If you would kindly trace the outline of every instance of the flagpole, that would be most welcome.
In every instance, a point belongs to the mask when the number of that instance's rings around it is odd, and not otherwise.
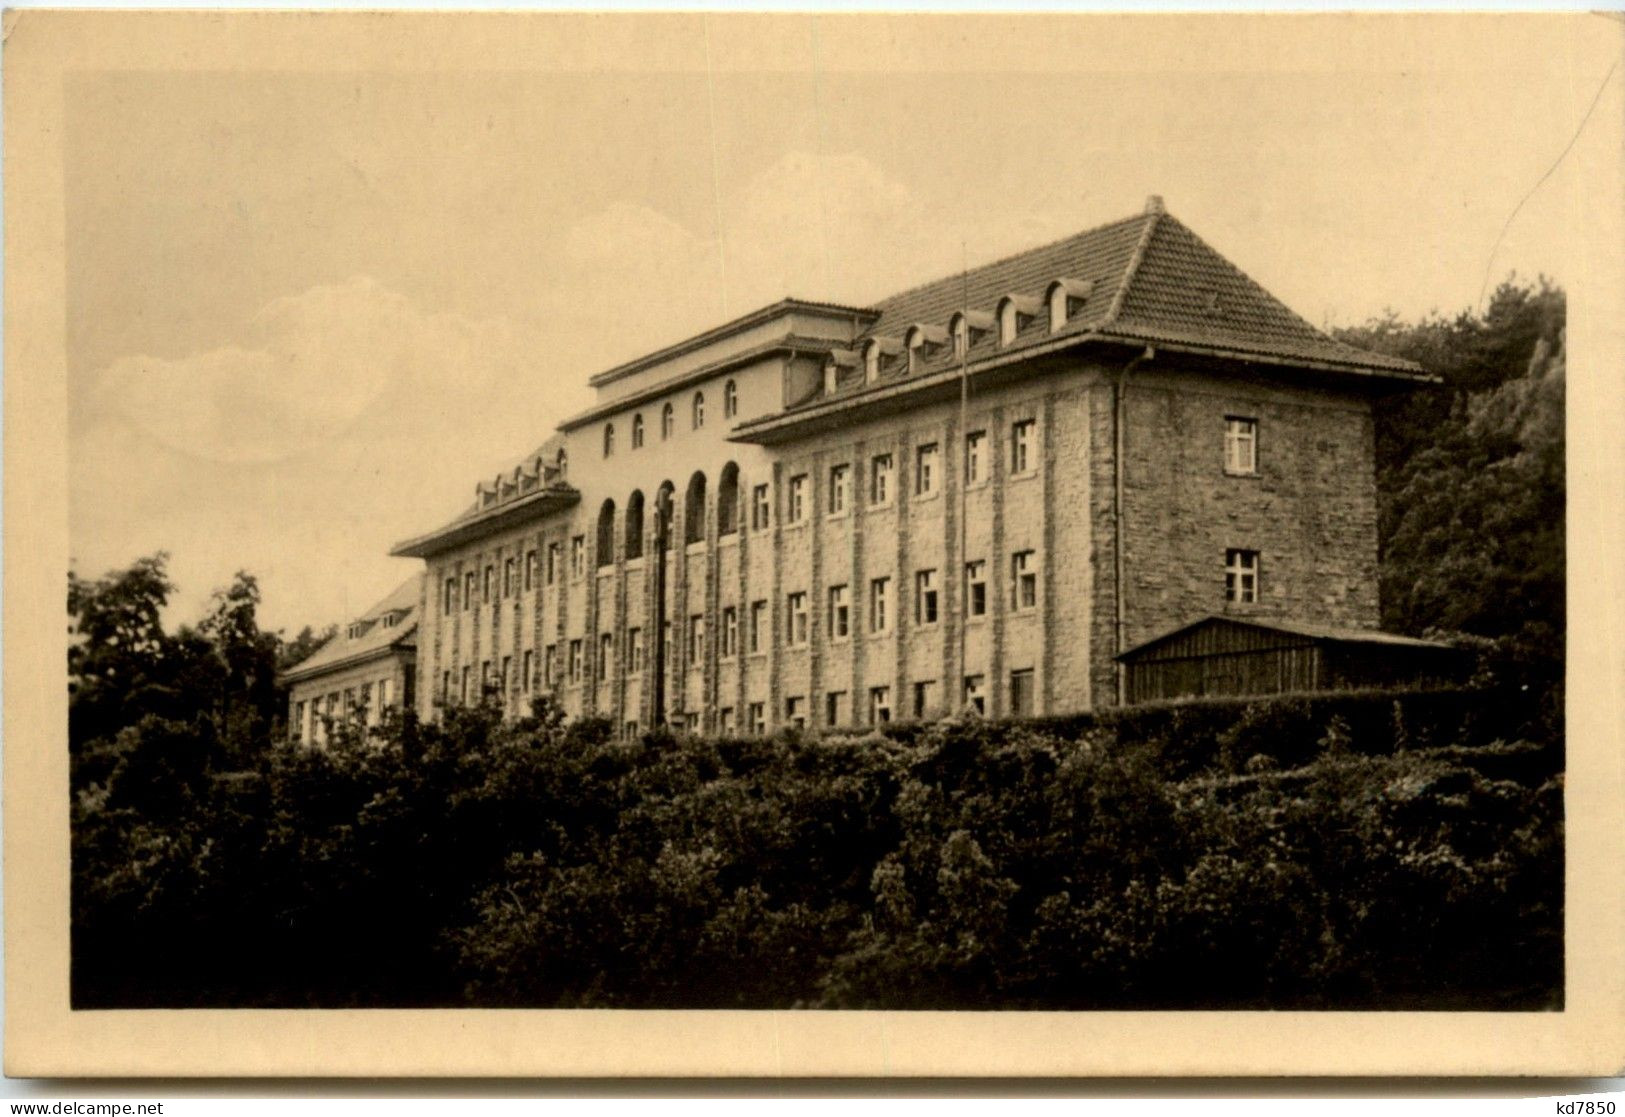
[[[956,336],[953,340],[960,352],[960,406],[959,421],[960,453],[955,457],[960,461],[958,569],[951,574],[959,580],[959,615],[957,619],[959,643],[958,680],[962,698],[958,707],[962,708],[964,680],[966,673],[967,632],[969,615],[967,570],[968,518],[968,436],[968,352],[970,347],[971,331],[969,323],[968,262],[965,241],[962,236],[962,304],[960,324],[964,340],[960,345]],[[956,680],[945,680],[945,686],[951,686]]]

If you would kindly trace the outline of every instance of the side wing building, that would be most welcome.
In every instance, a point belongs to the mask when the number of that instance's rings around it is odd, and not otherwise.
[[[1159,634],[1214,614],[1374,630],[1378,617],[1372,400],[1430,379],[1414,364],[1354,349],[1312,328],[1150,199],[1143,213],[859,308],[788,299],[592,377],[599,401],[507,472],[479,483],[473,504],[455,520],[393,549],[426,563],[417,629],[418,713],[490,698],[518,713],[546,693],[572,715],[601,714],[629,733],[664,720],[695,731],[734,733],[936,716],[972,705],[993,716],[1073,711],[1124,700],[1117,655]]]

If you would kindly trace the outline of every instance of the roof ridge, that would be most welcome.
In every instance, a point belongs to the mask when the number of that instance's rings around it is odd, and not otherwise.
[[[1160,206],[1146,214],[1148,218],[1124,271],[1105,315],[1100,324],[1100,328],[1109,327],[1115,323],[1124,305],[1128,291],[1140,268],[1148,251],[1151,240],[1165,212]]]
[[[877,307],[902,299],[917,292],[943,284],[957,278],[992,269],[1047,250],[1139,220],[1144,220],[1148,215],[1144,213],[1138,213],[1068,234],[1042,244],[1015,251],[1000,257],[957,272],[935,278],[889,294],[872,302]]]

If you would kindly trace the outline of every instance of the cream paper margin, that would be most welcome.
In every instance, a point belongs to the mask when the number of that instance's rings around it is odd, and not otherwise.
[[[1567,800],[1567,1008],[1561,1013],[1106,1013],[497,1011],[69,1011],[68,1006],[68,815],[63,571],[67,568],[63,92],[67,73],[98,70],[423,71],[466,69],[652,70],[692,68],[693,60],[665,30],[697,14],[154,13],[10,11],[5,15],[4,746],[5,1073],[29,1076],[517,1076],[869,1076],[1615,1074],[1625,1067],[1625,761],[1620,547],[1625,418],[1625,173],[1625,74],[1615,74],[1591,122],[1609,141],[1577,146],[1571,219],[1592,232],[1569,280],[1570,700]],[[1424,66],[1470,62],[1485,21],[1560,21],[1572,43],[1625,35],[1619,15],[1515,15],[900,16],[820,15],[870,42],[889,69],[950,70],[957,59],[934,48],[946,32],[985,45],[1021,21],[1023,71],[1073,69],[1079,34],[1106,58],[1154,52],[1166,66],[1282,69],[1392,64],[1396,47]],[[783,48],[782,15],[709,16],[713,66],[804,69],[809,61]],[[1563,57],[1541,57],[1530,64],[1563,67]]]

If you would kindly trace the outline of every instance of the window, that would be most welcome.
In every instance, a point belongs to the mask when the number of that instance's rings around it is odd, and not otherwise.
[[[722,609],[721,618],[721,629],[719,641],[719,656],[725,660],[737,655],[738,647],[738,607],[728,606]]]
[[[557,654],[556,645],[550,644],[545,647],[543,664],[544,676],[544,685],[551,687],[556,683],[558,675]]]
[[[674,408],[669,402],[662,407],[661,422],[661,440],[666,440],[670,438],[674,429]]]
[[[730,379],[724,386],[724,419],[734,418],[738,412],[738,400],[736,382]]]
[[[935,625],[938,619],[938,590],[935,569],[925,569],[916,572],[915,620],[918,625]]]
[[[1015,475],[1023,475],[1036,469],[1036,458],[1033,445],[1036,425],[1034,420],[1029,419],[1016,422],[1012,425],[1011,450],[1011,472]]]
[[[848,585],[836,585],[829,588],[828,626],[829,634],[833,639],[844,639],[850,635],[850,611]]]
[[[1012,556],[1011,571],[1011,604],[1013,610],[1020,611],[1035,608],[1037,603],[1036,589],[1037,577],[1035,554],[1032,550],[1015,552]]]
[[[628,674],[640,673],[643,669],[644,661],[643,633],[641,627],[630,627],[627,632]]]
[[[538,552],[534,549],[526,551],[524,570],[524,590],[528,592],[535,588],[538,570]]]
[[[986,479],[986,464],[985,460],[986,444],[986,435],[984,431],[976,431],[967,434],[965,444],[965,480],[967,484],[976,484]]]
[[[442,675],[440,695],[442,703],[450,702],[451,697],[451,690],[452,672],[449,670],[445,670]]]
[[[631,426],[631,446],[634,450],[644,447],[644,422],[640,412],[634,415]]]
[[[512,656],[503,656],[500,665],[499,685],[500,691],[504,696],[508,693],[512,671]]]
[[[562,480],[567,477],[568,465],[567,453],[562,447],[558,453],[556,460],[556,468],[559,479]]]
[[[1032,716],[1034,710],[1034,672],[1031,668],[1012,671],[1010,678],[1010,715],[1020,717]]]
[[[1258,568],[1259,552],[1250,550],[1230,549],[1225,552],[1225,579],[1226,601],[1234,603],[1255,603],[1258,599],[1258,587],[1259,577]]]
[[[915,493],[919,496],[931,496],[938,490],[938,447],[934,442],[917,447],[916,459]]]
[[[839,725],[847,721],[847,691],[830,691],[826,695],[825,724],[831,726]]]
[[[758,531],[767,529],[771,521],[771,508],[769,498],[769,486],[764,484],[754,486],[752,493],[752,529]]]
[[[300,733],[305,721],[305,711],[306,705],[304,701],[299,701],[294,704],[294,714],[292,720],[292,733],[296,738]]]
[[[548,543],[547,550],[546,575],[546,584],[550,586],[555,584],[557,579],[560,556],[560,543]]]
[[[807,603],[807,594],[803,592],[789,593],[787,600],[788,611],[787,642],[790,646],[801,646],[808,642],[809,621]]]
[[[718,723],[718,731],[720,735],[729,735],[735,732],[735,711],[733,707],[723,707],[719,710]]]
[[[850,476],[850,465],[842,464],[831,467],[829,478],[828,514],[833,515],[845,514],[847,507],[847,500]]]
[[[875,456],[871,462],[870,493],[870,504],[877,506],[889,505],[892,499],[893,477],[893,457],[889,453]]]
[[[512,597],[517,591],[518,559],[510,556],[504,563],[503,591],[504,597]]]
[[[767,601],[759,600],[752,603],[750,609],[749,649],[753,654],[763,651],[765,646],[767,617]]]
[[[870,583],[870,631],[875,634],[889,631],[890,623],[888,608],[889,578],[874,578]]]
[[[891,689],[888,685],[870,688],[869,695],[869,718],[870,724],[883,724],[891,720]]]
[[[585,536],[577,535],[571,539],[570,569],[572,577],[581,577],[584,572],[584,550]]]
[[[675,675],[676,670],[672,632],[672,621],[663,621],[661,627],[661,645],[663,660],[663,671],[669,677]]]
[[[696,391],[692,403],[692,429],[697,430],[703,428],[705,416],[705,403],[703,393]]]
[[[472,677],[472,665],[464,665],[461,670],[460,693],[460,700],[466,704],[469,700]],[[329,711],[331,711],[333,699],[329,698]]]
[[[935,698],[934,693],[935,681],[918,681],[913,684],[913,707],[912,716],[916,719],[921,719],[927,716],[934,706]]]
[[[380,712],[391,707],[393,679],[385,679],[380,681],[378,688],[379,708]]]
[[[966,707],[974,710],[978,715],[986,714],[985,676],[977,674],[966,676],[964,683],[964,702]]]
[[[583,643],[579,638],[569,641],[568,650],[568,681],[572,684],[578,684],[581,680]]]
[[[482,592],[482,603],[488,603],[492,600],[495,586],[495,564],[487,564],[483,569]]]
[[[881,357],[879,343],[871,340],[865,348],[864,355],[865,379],[866,383],[873,383],[878,380],[881,369]]]
[[[603,456],[607,458],[613,455],[614,451],[615,437],[614,425],[611,423],[605,425],[603,432]]]
[[[519,682],[521,693],[530,693],[533,686],[534,664],[534,652],[530,648],[522,652],[521,665],[521,676]]]
[[[1250,475],[1257,473],[1257,421],[1251,418],[1227,417],[1225,421],[1224,469],[1227,474]]]
[[[703,615],[690,615],[688,629],[688,637],[687,660],[690,666],[698,665],[703,660],[705,629],[705,620]]]
[[[450,613],[455,609],[456,587],[456,580],[453,576],[444,580],[443,613]]]
[[[805,714],[805,698],[801,696],[791,696],[786,699],[786,719],[789,725],[800,728],[805,726],[806,719]]]
[[[599,639],[598,654],[596,664],[596,676],[599,681],[606,681],[608,677],[613,654],[613,636],[609,633],[602,633]]]
[[[987,560],[976,560],[966,563],[966,605],[967,615],[974,617],[987,615]]]
[[[749,706],[750,730],[752,734],[759,736],[765,733],[766,728],[765,711],[765,702],[751,702]]]
[[[737,466],[730,461],[722,470],[719,481],[717,501],[717,529],[719,535],[733,534],[738,530],[741,508]]]
[[[470,609],[475,600],[477,583],[476,574],[471,571],[465,574],[463,606],[465,610]]]
[[[806,511],[806,498],[807,478],[805,474],[800,474],[790,478],[789,492],[788,521],[792,524],[803,522]]]

